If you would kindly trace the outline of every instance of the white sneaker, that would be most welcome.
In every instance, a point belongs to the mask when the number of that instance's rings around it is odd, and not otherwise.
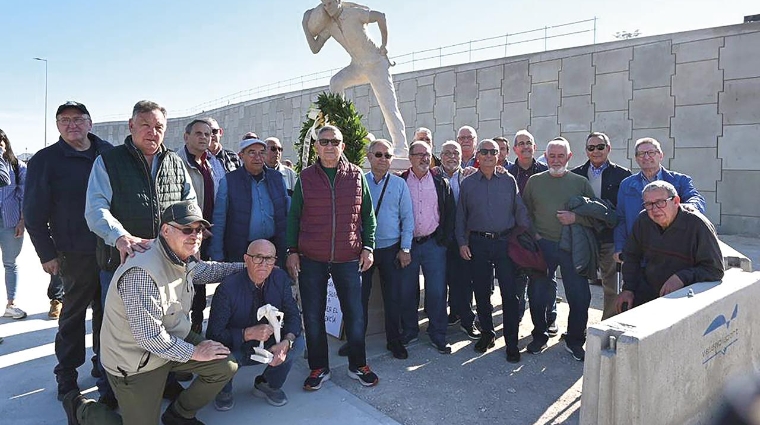
[[[13,305],[6,307],[3,317],[10,317],[14,319],[22,319],[26,317],[27,317],[27,313],[22,310],[14,305]]]

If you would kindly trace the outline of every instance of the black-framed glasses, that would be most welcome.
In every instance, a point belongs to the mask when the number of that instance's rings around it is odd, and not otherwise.
[[[595,150],[602,151],[606,149],[607,145],[604,143],[600,144],[592,145],[587,145],[586,148],[588,152],[592,152]]]
[[[442,152],[441,155],[447,157],[455,157],[460,156],[460,153],[457,151],[456,150],[450,151],[447,150]]]
[[[269,148],[271,152],[282,152],[283,150],[283,148],[278,146],[270,146]]]
[[[642,158],[646,156],[650,157],[654,157],[660,152],[656,150],[651,150],[647,151],[639,151],[635,153],[635,157]]]
[[[321,146],[328,146],[328,144],[330,144],[334,147],[335,147],[339,146],[342,141],[343,140],[337,139],[319,139],[318,142]]]
[[[64,126],[68,126],[70,123],[74,123],[77,127],[88,121],[88,119],[83,117],[70,118],[68,117],[62,117],[64,118],[59,118],[56,120],[58,124],[60,124]]]
[[[220,128],[212,128],[211,131],[212,134],[216,135],[220,133],[221,133],[222,129]]]
[[[651,202],[646,202],[642,204],[645,210],[651,210],[655,207],[659,208],[660,209],[664,208],[667,204],[667,202],[673,199],[674,199],[674,195],[664,199]]]
[[[381,158],[390,159],[394,156],[392,154],[388,153],[375,152],[374,155],[375,158]]]
[[[245,254],[245,255],[251,258],[254,264],[261,265],[259,264],[273,265],[276,263],[277,257],[275,256],[271,256],[253,255],[246,253]]]
[[[169,223],[170,226],[182,232],[182,234],[189,236],[195,234],[199,234],[203,233],[204,230],[206,230],[205,226],[201,226],[196,228],[192,227],[179,227]]]
[[[497,156],[499,152],[499,150],[497,149],[490,149],[482,148],[478,150],[478,153],[485,156],[488,155]]]

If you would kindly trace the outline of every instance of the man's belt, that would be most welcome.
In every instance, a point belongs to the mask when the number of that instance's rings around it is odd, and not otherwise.
[[[413,238],[413,242],[418,244],[422,244],[424,243],[434,235],[434,233],[431,233],[431,234],[424,236],[419,237],[415,237]]]
[[[508,229],[507,231],[499,232],[488,232],[472,231],[471,233],[478,235],[487,239],[497,239],[508,236],[510,232]]]

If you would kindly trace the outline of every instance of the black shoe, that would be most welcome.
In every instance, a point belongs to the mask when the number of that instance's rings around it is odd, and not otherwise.
[[[431,345],[441,354],[451,354],[452,350],[450,345],[445,343],[446,342],[440,343],[436,343],[431,341]]]
[[[163,398],[172,402],[176,400],[180,394],[185,389],[180,383],[176,381],[171,382],[166,384],[163,393]]]
[[[161,417],[162,423],[165,425],[205,425],[204,423],[198,420],[194,417],[189,419],[181,416],[175,411],[174,407],[174,403],[171,403]]]
[[[469,338],[475,340],[481,338],[481,332],[473,325],[474,326],[469,326],[461,325],[461,330],[466,333]]]
[[[79,425],[80,423],[78,420],[76,415],[78,407],[83,403],[85,399],[78,390],[72,390],[65,394],[62,400],[64,410],[66,414],[68,422],[68,425]]]
[[[526,350],[527,352],[533,354],[539,354],[544,351],[547,347],[547,344],[544,342],[542,343],[534,339],[527,345]]]
[[[192,381],[193,377],[193,374],[189,372],[174,372],[175,378],[177,381],[184,382]]]
[[[394,358],[399,359],[408,359],[408,351],[400,341],[395,340],[387,343],[386,347],[392,354]]]
[[[349,354],[349,346],[348,342],[346,342],[340,347],[338,351],[338,355],[342,357],[347,357]]]
[[[585,358],[585,351],[582,346],[578,345],[574,345],[566,344],[566,351],[567,351],[572,354],[572,355],[575,360],[583,362]]]
[[[557,336],[558,332],[558,327],[555,320],[555,322],[550,323],[547,328],[547,333],[550,337],[554,337]]]
[[[327,368],[318,368],[320,369],[311,370],[309,375],[305,381],[303,386],[304,390],[310,391],[314,391],[319,390],[322,386],[324,382],[330,380],[331,376],[330,370]]]
[[[493,335],[483,334],[473,348],[475,351],[481,353],[485,353],[489,348],[493,348],[495,345],[495,338]]]
[[[448,326],[452,326],[455,325],[460,322],[460,317],[457,315],[453,313],[450,313],[448,316]]]
[[[108,391],[105,395],[101,395],[98,400],[98,404],[99,403],[106,405],[109,409],[113,410],[117,410],[118,408],[118,401],[113,393],[114,392]]]
[[[100,378],[102,375],[101,371],[99,367],[98,361],[95,357],[91,359],[93,366],[91,370],[91,376],[95,378]]]
[[[507,347],[506,356],[507,362],[512,363],[519,363],[521,358],[521,356],[518,346],[513,346],[515,347]]]

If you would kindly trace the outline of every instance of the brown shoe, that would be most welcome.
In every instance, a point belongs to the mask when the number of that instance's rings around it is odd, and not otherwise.
[[[61,313],[62,307],[62,302],[58,300],[51,300],[50,303],[50,307],[51,305],[48,315],[48,317],[52,319],[59,319]]]

